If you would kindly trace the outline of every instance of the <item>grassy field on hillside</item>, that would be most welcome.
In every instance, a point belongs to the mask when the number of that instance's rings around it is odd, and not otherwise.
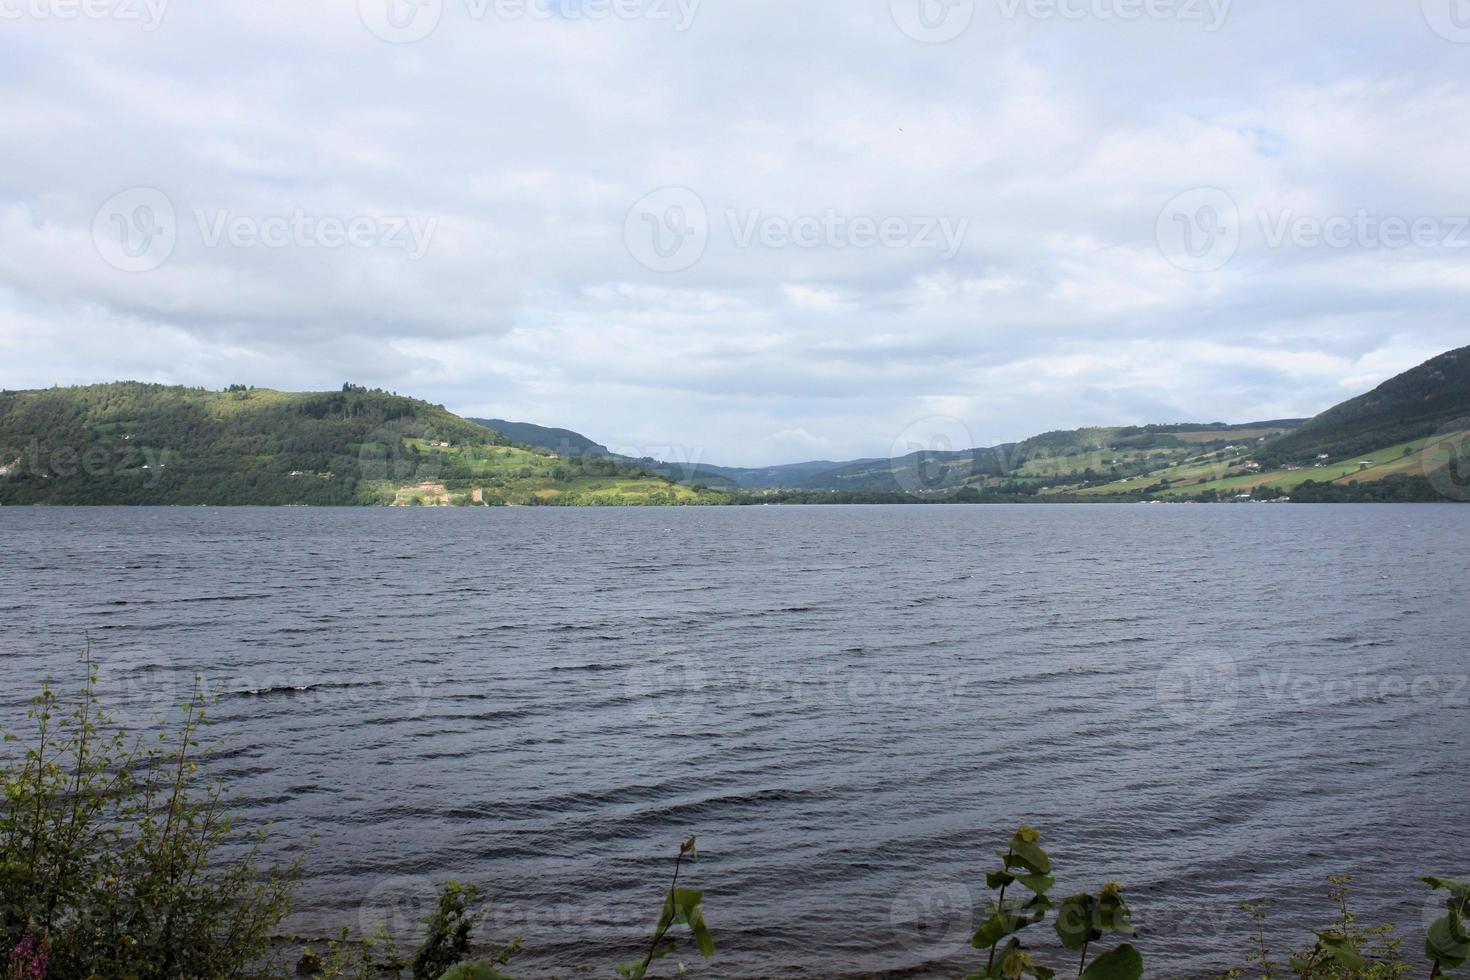
[[[1268,486],[1288,491],[1308,481],[1344,485],[1354,482],[1367,483],[1398,475],[1423,476],[1449,463],[1456,435],[1423,438],[1401,443],[1345,459],[1324,461],[1320,464],[1244,472],[1243,467],[1254,458],[1254,444],[1243,439],[1234,449],[1192,456],[1175,463],[1118,481],[1075,491],[1081,498],[1147,494],[1168,500],[1183,500],[1214,492],[1224,497],[1248,493],[1257,487]]]
[[[1308,481],[1346,483],[1354,481],[1369,482],[1397,473],[1423,475],[1448,460],[1436,460],[1436,454],[1444,454],[1440,438],[1415,440],[1342,461],[1330,461],[1322,467],[1313,466],[1290,470],[1273,470],[1230,477],[1164,491],[1159,495],[1167,499],[1188,498],[1214,489],[1222,495],[1247,493],[1258,486],[1278,487],[1286,491]]]
[[[1174,437],[1183,442],[1198,444],[1218,442],[1222,436],[1238,442],[1254,442],[1280,434],[1288,430],[1280,428],[1246,428],[1221,431],[1184,432],[1174,433]]]
[[[412,471],[392,480],[373,481],[359,489],[368,496],[365,502],[402,506],[628,506],[717,504],[729,502],[729,494],[674,484],[662,478],[610,460],[588,457],[562,458],[546,450],[514,446],[444,445],[442,440],[406,439],[416,461]]]

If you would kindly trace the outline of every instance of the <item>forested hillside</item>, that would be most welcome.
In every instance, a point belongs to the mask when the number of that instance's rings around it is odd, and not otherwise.
[[[1470,346],[1447,352],[1388,381],[1372,391],[1331,408],[1292,433],[1275,440],[1257,456],[1264,466],[1308,462],[1323,454],[1335,460],[1369,453],[1382,448],[1430,436],[1450,424],[1470,416]]]
[[[502,504],[619,504],[720,502],[631,466],[596,458],[561,459],[549,451],[512,446],[507,436],[454,415],[441,406],[387,392],[348,385],[335,392],[291,393],[235,386],[224,392],[129,382],[85,387],[0,393],[0,504],[209,504],[213,505]]]
[[[530,423],[513,422],[505,420],[471,418],[470,421],[499,432],[518,444],[547,449],[561,456],[568,457],[587,455],[604,456],[610,455],[610,449],[581,434],[568,429],[542,426]]]
[[[404,396],[347,385],[338,392],[288,393],[237,386],[226,392],[127,382],[86,387],[0,393],[0,466],[7,471],[0,481],[0,503],[349,504],[359,502],[359,483],[413,476],[419,453],[408,437],[499,446],[506,437],[458,418],[441,408]]]

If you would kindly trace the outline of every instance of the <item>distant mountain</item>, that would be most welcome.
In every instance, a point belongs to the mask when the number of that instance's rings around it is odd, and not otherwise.
[[[801,485],[808,489],[878,493],[948,493],[964,487],[1033,495],[1063,484],[1082,484],[1136,476],[1163,465],[1229,445],[1260,442],[1302,425],[1304,420],[1290,419],[1234,425],[1219,423],[1090,428],[1050,432],[1013,444],[956,451],[920,451],[896,459],[859,462],[818,474]]]
[[[845,468],[879,462],[875,460],[857,460],[844,462],[824,461],[812,461],[758,468],[741,468],[699,464],[692,467],[681,464],[662,462],[656,465],[657,470],[682,482],[699,482],[707,485],[746,489],[771,488],[796,488],[808,486],[824,474]]]
[[[1335,459],[1364,454],[1431,435],[1449,423],[1470,417],[1470,346],[1447,352],[1382,384],[1374,390],[1329,409],[1289,435],[1275,441],[1258,456],[1263,464],[1271,465],[1310,461],[1323,454]]]
[[[597,456],[612,456],[608,448],[579,433],[567,429],[546,427],[540,425],[496,419],[485,419],[471,418],[470,421],[501,433],[514,443],[547,449],[561,456],[569,457],[590,455]]]
[[[224,392],[127,382],[33,391],[0,392],[0,504],[418,505],[431,504],[661,504],[726,502],[726,496],[686,488],[639,468],[595,456],[563,458],[541,448],[515,448],[507,436],[417,399],[346,384],[340,391],[291,393],[235,386]]]
[[[600,456],[639,466],[683,484],[701,484],[715,488],[799,488],[820,474],[847,466],[874,461],[866,460],[840,462],[814,461],[758,468],[727,467],[710,464],[659,460],[651,457],[636,458],[612,453],[608,448],[586,436],[571,430],[497,419],[469,419],[474,422],[501,433],[515,443],[548,449],[562,456]]]

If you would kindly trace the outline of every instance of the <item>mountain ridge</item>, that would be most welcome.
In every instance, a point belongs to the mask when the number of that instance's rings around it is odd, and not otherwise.
[[[1470,346],[1446,352],[1308,420],[1108,426],[1046,432],[1015,443],[956,451],[920,450],[898,458],[807,462],[760,468],[740,468],[628,458],[573,430],[491,419],[471,421],[423,400],[346,383],[340,391],[292,393],[235,385],[221,391],[137,382],[0,392],[0,504],[30,503],[400,505],[444,504],[599,505],[791,502],[1163,501],[1296,498],[1314,500],[1470,500]]]
[[[876,462],[871,459],[839,461],[816,460],[759,467],[730,467],[713,464],[659,460],[653,457],[634,457],[614,453],[606,446],[574,430],[500,419],[469,418],[473,422],[505,434],[515,442],[547,449],[564,456],[591,455],[613,458],[631,465],[638,465],[681,483],[700,483],[733,489],[798,487],[815,474],[862,462]]]

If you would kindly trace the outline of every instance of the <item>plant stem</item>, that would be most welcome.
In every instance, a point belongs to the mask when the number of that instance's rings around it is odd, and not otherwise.
[[[86,678],[80,701],[79,712],[79,741],[75,750],[76,764],[71,796],[72,800],[71,814],[66,837],[58,862],[57,881],[48,901],[43,927],[48,930],[52,927],[61,898],[70,874],[70,864],[82,829],[81,823],[84,775],[86,771],[88,740],[91,730],[91,711],[93,704],[96,673],[92,658],[91,641],[88,635],[83,660]]]
[[[1084,941],[1079,962],[1078,977],[1081,977],[1085,967],[1088,949],[1090,944],[1088,941]]]
[[[40,737],[36,755],[35,796],[35,814],[31,836],[30,858],[27,868],[27,876],[33,880],[36,872],[39,845],[42,836],[41,830],[46,794],[43,790],[45,783],[45,773],[44,760],[49,730],[48,713],[53,702],[49,691],[44,691],[38,706]]]
[[[997,903],[997,916],[1004,921],[1005,916],[1004,899],[1009,880],[1002,885],[999,891]],[[999,939],[990,948],[986,969],[987,974],[991,973],[995,952]],[[1007,871],[1013,856],[1013,850],[1009,847],[1004,859],[1002,871]]]
[[[645,974],[650,965],[659,943],[673,923],[674,897],[683,857],[684,851],[682,847],[676,861],[676,865],[667,900],[670,912],[669,922],[665,924],[655,933],[648,952],[642,965],[640,975]]]

